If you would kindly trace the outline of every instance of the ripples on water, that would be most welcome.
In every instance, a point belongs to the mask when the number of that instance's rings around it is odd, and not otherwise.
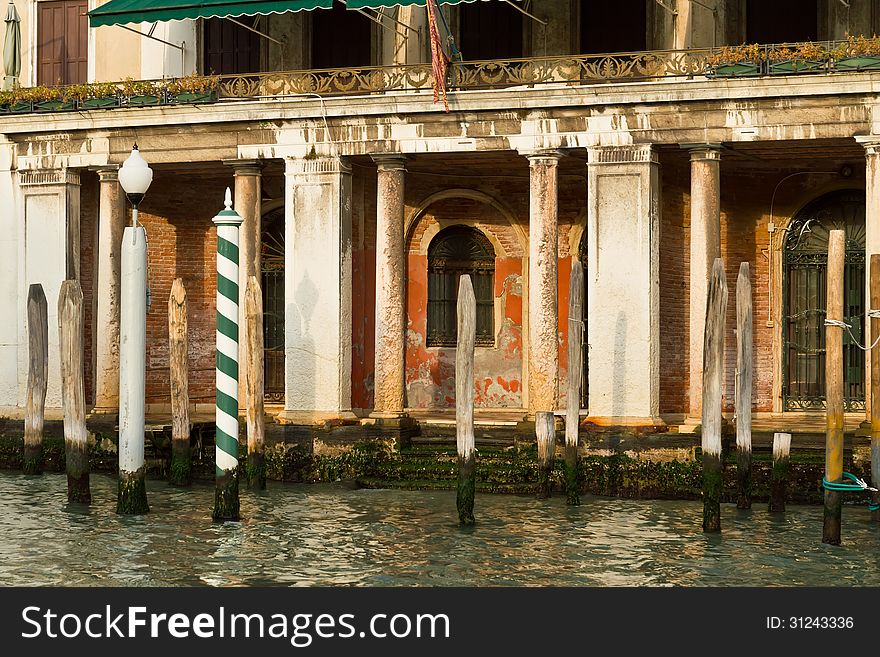
[[[880,585],[880,525],[869,522],[866,508],[844,508],[842,548],[821,545],[822,507],[792,506],[783,518],[768,515],[762,503],[747,513],[725,504],[722,509],[723,534],[705,536],[701,530],[701,503],[673,501],[640,501],[585,497],[581,507],[567,507],[561,497],[541,502],[524,496],[477,495],[475,511],[478,523],[474,528],[458,528],[454,493],[359,490],[330,485],[288,485],[273,483],[262,495],[242,490],[242,523],[212,524],[213,486],[202,485],[178,490],[156,480],[147,484],[151,513],[138,518],[115,514],[116,481],[106,476],[92,475],[93,506],[67,507],[65,475],[31,477],[4,472],[0,477],[0,585],[218,585],[529,586],[717,586]]]

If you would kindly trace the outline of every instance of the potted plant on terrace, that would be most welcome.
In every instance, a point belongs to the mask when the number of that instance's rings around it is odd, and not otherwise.
[[[9,111],[12,113],[28,113],[34,111],[33,103],[25,89],[17,88],[9,92],[5,92],[9,94]]]
[[[174,103],[196,103],[209,102],[217,100],[217,90],[219,86],[219,76],[200,76],[194,74],[170,81],[167,86],[168,100]]]
[[[132,106],[155,105],[159,104],[164,101],[164,86],[162,83],[150,81],[136,81],[129,78],[122,83],[122,91],[127,100],[128,105]]]
[[[0,91],[0,114],[5,114],[10,112],[10,107],[15,101],[15,96],[13,91],[8,90],[6,91]]]
[[[743,45],[736,46],[724,46],[716,50],[708,57],[709,73],[718,77],[732,77],[758,75],[762,73],[763,64],[766,59],[766,50],[759,44]]]
[[[827,67],[829,52],[825,47],[816,43],[808,42],[790,46],[786,43],[772,48],[767,52],[768,74],[786,74],[806,72],[815,72],[823,70]]]
[[[875,35],[869,38],[862,35],[857,37],[849,36],[847,40],[836,47],[832,50],[833,64],[835,70],[855,70],[880,69],[880,37]]]
[[[97,84],[79,85],[76,89],[78,106],[83,109],[92,109],[99,108],[116,107],[120,105],[119,89],[115,83],[95,83]]]
[[[55,87],[36,86],[38,87],[19,89],[17,93],[19,100],[30,101],[34,111],[58,111],[71,110],[75,109],[75,99],[68,96],[63,88]]]

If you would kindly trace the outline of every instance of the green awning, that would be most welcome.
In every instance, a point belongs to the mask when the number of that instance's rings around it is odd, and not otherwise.
[[[262,15],[332,7],[332,0],[112,0],[88,12],[91,27],[147,22],[216,17]]]
[[[346,0],[348,9],[357,9],[368,8],[372,9],[387,8],[395,6],[408,6],[415,5],[424,6],[427,0]],[[439,5],[450,5],[475,2],[479,0],[437,0]]]

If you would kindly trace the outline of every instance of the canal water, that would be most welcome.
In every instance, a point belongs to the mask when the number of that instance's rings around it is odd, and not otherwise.
[[[724,504],[722,512],[723,534],[706,536],[701,532],[701,503],[677,501],[642,501],[585,497],[581,507],[567,507],[560,496],[545,502],[518,496],[477,495],[475,528],[458,528],[454,493],[351,489],[340,485],[292,485],[273,483],[260,495],[242,489],[242,522],[215,524],[210,520],[214,488],[202,484],[183,491],[156,480],[147,484],[151,513],[142,517],[122,517],[115,514],[116,481],[108,476],[92,475],[93,506],[66,506],[66,476],[54,474],[32,477],[0,472],[0,585],[147,586],[213,585],[530,586],[727,586],[880,585],[880,525],[869,522],[866,507],[846,507],[843,516],[843,547],[821,545],[822,508],[792,505],[784,516],[769,516],[763,503],[746,513]]]

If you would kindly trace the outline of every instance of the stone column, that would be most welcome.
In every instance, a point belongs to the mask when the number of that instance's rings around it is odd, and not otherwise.
[[[557,407],[558,373],[558,224],[557,220],[558,192],[558,163],[562,153],[555,151],[529,154],[530,170],[529,259],[528,402],[529,417],[538,411],[552,412]]]
[[[702,411],[702,387],[704,330],[708,285],[714,260],[721,256],[720,237],[720,145],[705,145],[686,146],[690,151],[691,169],[690,218],[690,255],[689,340],[689,397],[688,416],[684,426],[691,429],[700,424]]]
[[[374,413],[370,416],[381,419],[391,419],[404,417],[405,391],[405,264],[404,224],[405,158],[399,154],[373,157],[378,166],[377,208],[376,267],[376,292],[374,402]]]
[[[262,161],[248,159],[223,161],[234,169],[234,209],[243,219],[239,234],[239,325],[240,329],[239,352],[239,364],[247,362],[247,343],[245,313],[245,294],[248,278],[253,275],[260,277],[261,213],[261,177]],[[244,381],[243,375],[239,380],[239,407],[243,409],[246,405]]]
[[[117,178],[118,166],[99,167],[99,217],[97,260],[97,305],[95,321],[95,413],[114,413],[118,411],[119,401],[119,346],[121,245],[125,223],[125,196]]]
[[[351,168],[343,158],[295,159],[286,159],[285,236],[285,408],[278,420],[285,423],[314,424],[336,419],[354,419],[351,409],[352,284],[351,257]]]
[[[588,245],[586,282],[588,291],[589,422],[604,426],[664,426],[659,414],[659,229],[660,220],[659,169],[656,155],[649,144],[640,145],[590,148],[588,152],[589,193],[588,198]]]

